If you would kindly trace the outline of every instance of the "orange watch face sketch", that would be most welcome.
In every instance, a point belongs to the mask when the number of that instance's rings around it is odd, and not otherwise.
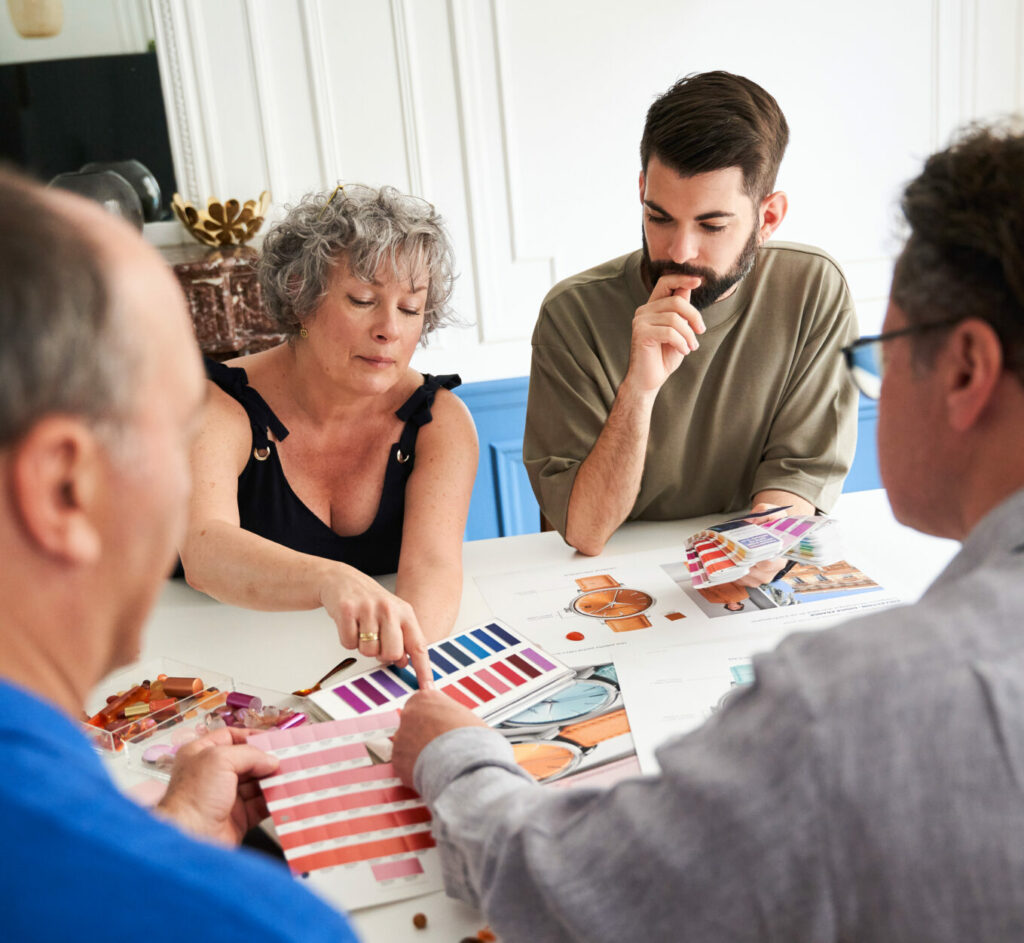
[[[630,631],[650,627],[652,623],[643,613],[654,605],[655,600],[648,592],[623,586],[608,573],[577,578],[576,583],[581,592],[571,603],[569,611],[577,614],[600,619],[614,632]]]
[[[633,751],[628,720],[621,699],[616,672],[613,665],[609,663],[577,669],[577,681],[497,725],[496,729],[510,739],[516,762],[539,782],[545,783],[570,775],[579,768],[605,764]],[[612,741],[611,752],[601,752],[601,744]]]
[[[649,608],[655,600],[647,593],[639,590],[621,587],[613,589],[595,590],[585,593],[576,599],[573,604],[574,609],[581,614],[606,619],[616,619],[635,615]]]
[[[539,782],[543,782],[566,772],[577,764],[581,752],[567,744],[551,742],[542,742],[530,741],[512,745],[515,762]]]

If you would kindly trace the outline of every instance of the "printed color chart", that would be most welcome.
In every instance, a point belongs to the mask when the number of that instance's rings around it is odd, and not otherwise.
[[[495,723],[522,710],[530,704],[572,683],[575,672],[501,623],[492,622],[433,644],[428,649],[434,680],[441,691],[490,722]],[[331,717],[361,717],[397,708],[419,687],[412,669],[389,666],[370,670],[331,689],[315,693],[309,697]]]
[[[417,794],[400,783],[391,764],[374,764],[366,746],[368,741],[384,739],[397,729],[399,714],[395,712],[298,727],[251,736],[249,743],[280,758],[280,773],[260,781],[289,868],[320,895],[348,910],[416,896],[441,888],[440,867],[430,830],[430,813]]]

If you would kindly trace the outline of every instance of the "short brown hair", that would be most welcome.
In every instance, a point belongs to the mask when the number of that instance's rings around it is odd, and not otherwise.
[[[1019,120],[995,125],[973,125],[964,130],[949,148],[928,158],[921,174],[907,185],[901,205],[911,233],[895,267],[891,297],[913,325],[977,317],[989,323],[1000,338],[1006,365],[1024,384],[1024,131]],[[929,363],[942,342],[943,333],[930,332],[915,338],[915,349],[919,359]]]
[[[745,77],[722,71],[690,74],[678,81],[652,104],[648,111],[640,147],[642,167],[645,173],[651,156],[656,156],[664,164],[684,177],[737,166],[743,174],[745,192],[758,202],[772,191],[789,136],[787,122],[776,100],[760,86]]]

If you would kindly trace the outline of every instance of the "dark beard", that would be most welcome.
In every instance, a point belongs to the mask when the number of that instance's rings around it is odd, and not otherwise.
[[[664,274],[679,274],[700,277],[702,281],[701,285],[691,291],[690,302],[697,310],[702,310],[717,301],[730,289],[749,273],[753,266],[759,246],[758,239],[758,229],[755,225],[748,240],[731,269],[726,274],[719,274],[709,268],[697,266],[688,263],[678,264],[670,260],[651,260],[645,234],[642,227],[643,255],[643,266],[652,288]]]

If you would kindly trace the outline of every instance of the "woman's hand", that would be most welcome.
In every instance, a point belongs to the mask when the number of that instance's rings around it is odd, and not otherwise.
[[[383,588],[375,580],[344,564],[337,564],[328,571],[319,588],[320,603],[335,622],[342,645],[387,664],[395,663],[401,667],[411,663],[421,689],[433,688],[432,673],[427,652],[427,643],[411,605]]]

